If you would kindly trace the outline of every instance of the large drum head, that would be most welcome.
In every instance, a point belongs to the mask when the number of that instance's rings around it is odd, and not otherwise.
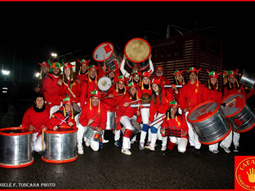
[[[114,47],[112,43],[108,42],[103,42],[105,43],[102,43],[96,47],[93,53],[93,59],[97,62],[103,62],[110,58],[113,55],[114,51]]]
[[[136,63],[140,63],[143,62],[148,59],[151,53],[151,48],[149,43],[145,40],[141,38],[133,38],[135,39],[131,39],[126,45],[124,51],[126,58],[132,62]]]
[[[103,77],[99,79],[98,84],[98,88],[102,91],[108,91],[112,84],[111,79],[107,77]]]
[[[207,101],[209,102],[205,102],[201,104],[200,104],[191,110],[188,116],[188,121],[191,123],[199,122],[204,120],[212,116],[219,108],[219,104],[217,102]]]

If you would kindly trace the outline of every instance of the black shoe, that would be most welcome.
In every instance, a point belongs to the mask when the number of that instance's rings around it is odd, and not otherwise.
[[[201,149],[195,149],[195,152],[194,153],[196,157],[199,157],[201,155],[200,150]]]
[[[170,150],[166,149],[167,150],[163,151],[163,155],[166,156],[166,155],[170,155],[171,151],[170,153]]]

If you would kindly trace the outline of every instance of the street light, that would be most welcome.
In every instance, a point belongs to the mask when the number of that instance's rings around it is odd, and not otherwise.
[[[38,71],[36,74],[35,72],[35,76],[37,79],[40,75],[40,73]]]
[[[9,72],[11,71],[2,69],[2,74],[6,76],[7,76],[11,73]]]
[[[57,53],[53,52],[51,53],[51,57],[56,58],[57,57]]]

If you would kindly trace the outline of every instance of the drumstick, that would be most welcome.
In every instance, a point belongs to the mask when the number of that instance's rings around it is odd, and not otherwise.
[[[134,103],[141,100],[141,99],[137,100],[134,101],[128,103],[131,103],[129,104]]]
[[[236,98],[232,100],[225,104],[228,105],[236,100]]]
[[[65,82],[63,80],[64,85],[66,85],[69,91],[72,95],[75,99],[76,98],[75,94],[74,94]]]
[[[125,94],[123,93],[119,94],[118,94],[112,97],[115,97],[120,96]],[[111,97],[107,96],[105,97],[103,98],[105,99],[109,98]]]
[[[102,111],[98,112],[94,118],[93,117],[93,121],[101,112]]]

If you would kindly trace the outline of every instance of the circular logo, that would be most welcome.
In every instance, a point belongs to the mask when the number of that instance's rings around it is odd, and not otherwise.
[[[255,157],[249,157],[251,158],[247,158],[239,163],[236,169],[235,177],[239,185],[246,190],[253,191],[255,191]]]

